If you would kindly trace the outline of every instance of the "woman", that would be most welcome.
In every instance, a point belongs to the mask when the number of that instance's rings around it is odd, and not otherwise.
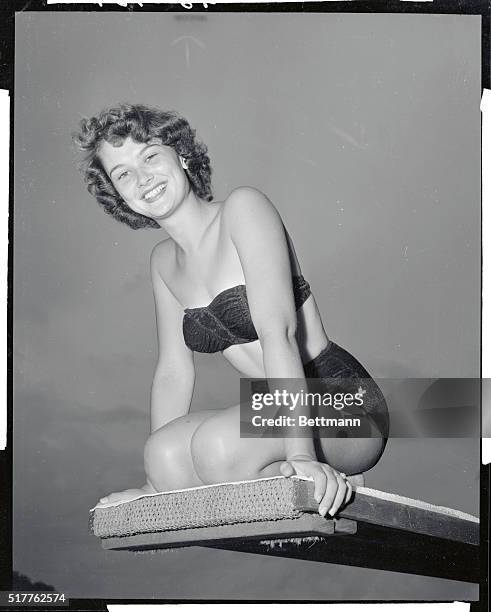
[[[156,245],[151,256],[151,272],[155,298],[159,353],[151,393],[151,433],[143,451],[147,481],[143,488],[114,493],[100,500],[101,504],[131,499],[144,493],[271,476],[297,474],[313,478],[320,515],[334,515],[352,496],[352,483],[362,484],[362,477],[346,478],[370,469],[382,455],[386,440],[382,436],[356,439],[327,438],[315,441],[313,435],[270,439],[239,437],[239,405],[223,410],[211,409],[189,413],[195,378],[193,351],[220,352],[245,377],[288,378],[303,381],[305,377],[328,377],[371,380],[367,372],[356,359],[327,338],[316,304],[302,273],[290,239],[273,204],[259,191],[249,187],[238,187],[223,202],[213,203],[210,184],[211,170],[207,151],[187,122],[177,114],[138,105],[123,104],[83,121],[75,142],[87,153],[83,167],[89,190],[109,214],[134,228],[151,227],[165,229],[169,237]],[[374,412],[386,415],[385,400],[372,380],[370,403]]]

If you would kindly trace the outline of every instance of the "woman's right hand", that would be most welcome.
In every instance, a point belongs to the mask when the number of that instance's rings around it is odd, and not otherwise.
[[[283,476],[289,477],[295,474],[314,480],[314,498],[319,504],[318,512],[321,516],[325,516],[328,512],[331,517],[337,514],[339,510],[351,500],[353,488],[345,474],[340,472],[327,464],[314,460],[310,456],[302,455],[298,455],[289,458],[280,465],[280,471]]]
[[[96,507],[102,507],[111,504],[123,502],[127,502],[147,494],[155,493],[157,492],[154,488],[150,483],[147,483],[140,488],[133,488],[118,492],[112,493],[100,499]]]

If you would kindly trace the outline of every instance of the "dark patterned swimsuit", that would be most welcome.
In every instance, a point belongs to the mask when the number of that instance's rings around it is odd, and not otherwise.
[[[222,351],[231,346],[252,342],[259,339],[252,320],[247,299],[246,285],[238,285],[220,292],[208,306],[185,309],[183,320],[183,334],[186,345],[194,352],[211,353]],[[316,378],[329,379],[329,389],[332,390],[332,379],[349,382],[352,389],[359,382],[365,389],[368,385],[368,392],[364,399],[364,410],[370,415],[385,438],[388,434],[388,422],[386,402],[379,388],[368,372],[354,356],[331,340],[327,345],[314,359],[303,365],[306,378]],[[296,310],[299,310],[311,294],[310,284],[301,276],[292,276],[293,287]]]

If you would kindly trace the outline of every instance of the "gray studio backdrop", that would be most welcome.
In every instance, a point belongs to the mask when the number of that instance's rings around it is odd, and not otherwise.
[[[477,588],[464,583],[371,570],[204,549],[138,555],[103,551],[87,529],[88,510],[105,493],[143,483],[142,448],[147,434],[149,393],[156,353],[154,310],[148,267],[150,250],[165,235],[157,230],[133,231],[105,215],[87,193],[76,168],[77,157],[69,138],[79,119],[118,101],[141,102],[178,110],[190,120],[208,146],[214,167],[214,196],[220,201],[237,185],[253,185],[264,191],[280,210],[319,305],[330,337],[354,353],[377,378],[479,376],[480,252],[480,17],[464,16],[356,14],[239,14],[23,13],[16,20],[14,332],[15,336],[15,484],[14,563],[17,571],[75,597],[107,597],[329,599],[477,599]],[[478,514],[479,447],[473,440],[391,440],[381,461],[368,475],[367,485]],[[198,381],[193,410],[237,404],[239,375],[216,356],[197,356]]]

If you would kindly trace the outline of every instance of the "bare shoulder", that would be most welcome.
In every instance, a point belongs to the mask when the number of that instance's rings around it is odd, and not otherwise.
[[[170,261],[173,260],[174,248],[174,243],[170,238],[166,238],[155,245],[151,253],[150,260],[152,272],[158,272],[164,283],[168,272]]]
[[[268,197],[262,192],[254,187],[246,186],[240,186],[233,190],[226,199],[223,204],[223,215],[224,219],[229,225],[257,223],[267,219],[275,218],[280,219],[279,214],[275,207]]]

